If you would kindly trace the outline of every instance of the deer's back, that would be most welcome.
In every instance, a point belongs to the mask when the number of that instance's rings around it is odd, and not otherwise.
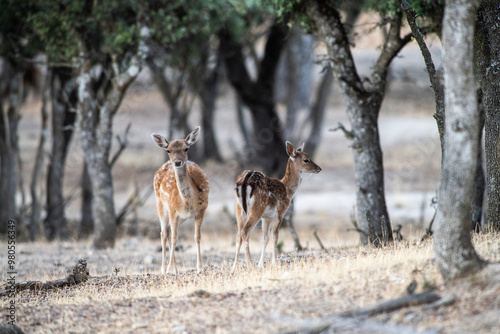
[[[247,212],[249,208],[246,206],[252,206],[256,205],[260,208],[257,210],[264,212],[277,210],[278,211],[287,210],[289,203],[287,200],[287,190],[284,184],[279,179],[275,178],[269,177],[262,173],[257,171],[246,170],[238,176],[236,183],[236,195],[238,204],[242,207],[243,211]]]

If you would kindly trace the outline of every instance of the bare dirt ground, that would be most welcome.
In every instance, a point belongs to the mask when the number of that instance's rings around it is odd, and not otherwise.
[[[432,241],[418,242],[434,211],[429,204],[436,191],[439,180],[440,149],[435,122],[432,117],[434,109],[433,98],[418,50],[412,45],[395,61],[391,73],[392,78],[380,117],[380,132],[383,146],[387,197],[392,224],[403,224],[404,242],[382,249],[357,246],[357,234],[350,230],[350,214],[355,203],[352,158],[348,142],[341,133],[328,131],[340,122],[349,125],[337,87],[331,96],[322,141],[315,160],[323,169],[321,173],[304,179],[296,197],[295,225],[305,251],[295,253],[289,232],[285,229],[281,231],[282,253],[278,267],[267,265],[262,269],[249,270],[242,264],[238,272],[231,274],[236,229],[230,216],[234,209],[233,183],[238,172],[230,142],[242,142],[235,130],[234,96],[227,86],[217,106],[217,135],[226,163],[218,164],[210,162],[203,166],[211,182],[210,203],[202,230],[203,273],[196,273],[193,243],[193,224],[188,222],[179,229],[181,248],[177,256],[180,275],[160,276],[161,259],[158,221],[152,196],[138,212],[140,234],[134,237],[125,236],[130,220],[123,227],[115,248],[97,251],[92,249],[90,241],[17,243],[17,281],[54,279],[66,276],[68,270],[81,258],[87,259],[91,277],[87,283],[55,291],[23,292],[15,296],[16,324],[27,333],[265,333],[316,328],[338,313],[404,295],[412,279],[417,282],[416,292],[434,290],[443,297],[456,296],[456,301],[451,305],[438,308],[412,307],[361,320],[355,327],[336,322],[326,332],[357,333],[417,332],[446,333],[499,333],[500,326],[500,235],[484,234],[474,238],[474,243],[480,255],[492,263],[477,275],[450,283],[443,282],[433,263]],[[151,184],[154,173],[166,158],[149,137],[152,132],[165,133],[168,112],[158,91],[140,86],[148,83],[146,79],[132,88],[116,118],[115,133],[121,134],[128,123],[132,124],[129,138],[130,144],[114,170],[117,209],[124,205],[135,184],[144,192]],[[39,121],[37,101],[32,101],[25,109],[20,125],[22,158],[28,180],[38,136]],[[82,157],[77,133],[71,148],[65,183],[67,195],[77,190],[82,166]],[[376,50],[363,49],[362,42],[355,54],[361,72],[367,73]],[[74,225],[79,218],[78,190],[67,214]],[[260,247],[260,231],[254,230],[251,242],[254,260]],[[321,250],[313,234],[316,230],[327,250]],[[3,313],[11,299],[1,296],[0,301]],[[189,122],[195,126],[199,123],[194,112]],[[0,277],[4,283],[9,276],[3,269]],[[2,268],[6,268],[6,257],[2,256]],[[222,211],[228,207],[229,215]]]

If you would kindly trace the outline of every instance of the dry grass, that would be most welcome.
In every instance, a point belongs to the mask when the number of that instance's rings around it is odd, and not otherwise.
[[[183,271],[177,276],[169,275],[164,277],[159,274],[159,257],[156,241],[129,239],[120,240],[115,250],[91,251],[88,245],[81,243],[60,245],[40,243],[19,245],[21,249],[29,245],[32,250],[28,257],[33,262],[18,275],[24,279],[52,279],[64,276],[62,268],[72,266],[75,262],[69,259],[79,253],[87,259],[92,277],[86,284],[62,290],[33,293],[24,291],[16,296],[17,314],[17,325],[31,333],[103,332],[183,332],[196,333],[213,332],[224,333],[271,332],[294,328],[289,319],[318,320],[332,314],[404,295],[408,284],[415,279],[418,284],[417,292],[435,288],[442,296],[453,294],[458,296],[457,302],[452,306],[433,311],[415,308],[378,316],[377,320],[394,322],[422,329],[441,328],[443,333],[467,332],[474,329],[484,333],[493,333],[500,327],[500,294],[499,265],[490,265],[485,271],[470,278],[448,284],[443,282],[433,263],[432,243],[401,243],[382,249],[370,247],[353,247],[332,248],[327,251],[311,250],[299,253],[286,253],[280,257],[282,264],[275,267],[269,265],[262,269],[251,270],[242,265],[237,273],[230,274],[233,253],[218,250],[226,248],[227,238],[219,238],[226,241],[203,252],[205,268],[204,273],[198,274],[194,271],[195,252],[190,248],[178,255]],[[490,261],[500,261],[500,236],[491,234],[474,236],[475,247],[481,256]],[[56,258],[58,266],[47,265]],[[73,254],[66,258],[60,250]],[[2,298],[2,309],[9,300]],[[251,245],[254,250],[259,249],[253,240]]]

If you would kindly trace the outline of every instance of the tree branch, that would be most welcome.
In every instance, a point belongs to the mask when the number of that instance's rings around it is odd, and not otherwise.
[[[318,235],[318,231],[316,230],[314,230],[313,234],[317,241],[320,246],[320,247],[322,250],[326,250],[326,249],[323,244]]]
[[[365,91],[363,84],[357,72],[350,48],[350,44],[347,34],[341,21],[339,13],[332,2],[319,0],[308,0],[306,4],[307,15],[314,19],[316,26],[315,31],[323,41],[328,45],[329,55],[333,71],[344,85],[360,93],[364,93]]]
[[[126,203],[119,212],[116,217],[116,225],[119,226],[122,224],[128,214],[138,207],[143,206],[146,201],[154,192],[154,187],[151,185],[141,198],[140,193],[139,186],[135,184],[134,190]]]
[[[337,127],[335,128],[330,129],[330,131],[335,131],[340,130],[344,133],[345,137],[349,140],[355,140],[354,133],[355,132],[347,130],[342,123],[339,122]]]
[[[410,27],[412,32],[412,36],[416,41],[420,49],[425,62],[426,66],[429,76],[430,82],[434,90],[439,86],[436,83],[437,77],[436,72],[437,74],[432,58],[432,56],[425,42],[423,34],[416,23],[416,19],[417,15],[415,11],[411,9],[407,1],[408,0],[400,0],[402,9],[405,11],[408,23]]]
[[[128,145],[128,135],[131,125],[131,123],[129,123],[126,128],[123,137],[123,141],[121,137],[117,135],[116,138],[119,144],[119,146],[118,150],[114,155],[111,160],[110,163],[111,168],[112,168],[122,153],[126,148]]]
[[[380,55],[374,67],[374,71],[372,75],[372,82],[376,90],[380,91],[384,87],[387,76],[387,71],[392,60],[411,39],[412,35],[408,34],[402,38],[400,38],[400,33],[402,22],[402,11],[398,10],[395,15],[391,20],[389,31],[387,38],[384,44]]]
[[[284,23],[274,22],[270,30],[268,38],[265,47],[265,53],[259,65],[259,76],[257,82],[258,85],[266,85],[270,83],[274,83],[274,78],[280,57],[279,56],[286,42],[289,31],[288,26]],[[272,86],[268,89],[272,90]]]
[[[148,41],[150,38],[151,32],[149,28],[141,22],[140,26],[139,39],[137,49],[133,55],[130,58],[126,67],[122,72],[117,64],[116,58],[113,54],[112,59],[112,66],[114,73],[115,80],[114,82],[117,87],[119,91],[125,91],[127,88],[135,79],[139,74],[142,69],[149,54],[149,47]],[[129,57],[125,57],[126,60]]]
[[[443,141],[445,112],[444,97],[444,87],[437,74],[437,72],[432,59],[432,56],[425,42],[423,33],[416,23],[416,13],[409,5],[407,0],[400,0],[401,6],[406,14],[407,20],[412,32],[412,36],[415,38],[423,56],[430,82],[434,92],[436,107],[436,112],[434,116],[437,122],[438,128],[442,143]]]

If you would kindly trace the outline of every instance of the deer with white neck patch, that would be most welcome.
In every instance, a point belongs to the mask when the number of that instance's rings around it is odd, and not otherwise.
[[[236,270],[241,245],[244,241],[247,266],[254,267],[249,248],[249,238],[252,230],[260,219],[262,219],[263,241],[261,257],[258,266],[263,267],[269,231],[272,230],[273,235],[272,264],[276,264],[276,250],[280,225],[294,195],[301,181],[302,172],[318,174],[322,169],[311,160],[303,150],[303,145],[296,149],[287,140],[286,149],[289,156],[285,175],[281,180],[267,176],[260,172],[247,170],[240,174],[236,182],[235,193],[237,206],[236,211],[238,226],[238,231],[236,239],[236,252],[232,272]]]
[[[188,149],[198,140],[200,128],[199,126],[184,139],[170,141],[158,134],[152,134],[152,138],[159,147],[167,151],[170,161],[166,162],[156,173],[154,179],[154,184],[158,214],[161,224],[162,262],[161,274],[169,273],[170,269],[176,274],[178,273],[175,261],[175,248],[177,241],[177,228],[187,219],[194,219],[195,230],[194,237],[197,248],[197,271],[201,272],[202,266],[200,246],[201,230],[204,214],[208,204],[209,184],[207,177],[199,166],[193,162],[188,160]],[[166,244],[168,239],[170,243],[170,257],[168,266],[166,269]],[[169,223],[167,219],[168,212]]]

